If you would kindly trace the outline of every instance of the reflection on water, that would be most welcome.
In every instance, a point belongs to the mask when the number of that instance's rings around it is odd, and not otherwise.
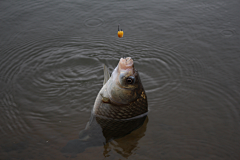
[[[123,137],[115,139],[103,146],[94,146],[95,141],[88,141],[89,147],[75,157],[89,159],[160,159],[239,159],[240,141],[240,91],[240,69],[239,60],[240,45],[239,28],[240,22],[238,17],[239,7],[239,1],[226,2],[222,0],[207,2],[202,0],[196,1],[185,0],[179,1],[123,1],[100,2],[94,1],[77,1],[73,0],[63,1],[11,1],[2,0],[0,7],[0,117],[0,151],[1,159],[65,159],[60,150],[71,140],[78,139],[78,132],[84,129],[89,119],[94,101],[102,85],[103,77],[102,66],[104,62],[112,71],[121,57],[131,56],[138,71],[148,98],[148,103],[150,111],[148,115],[149,121],[145,120],[143,126]],[[124,37],[120,39],[116,36],[118,23],[124,28]],[[101,138],[109,137],[107,133],[95,135]]]
[[[125,135],[123,138],[117,139],[108,143],[105,145],[104,146],[104,150],[103,154],[105,157],[109,157],[111,155],[108,153],[112,151],[110,150],[116,150],[114,151],[120,154],[125,158],[127,158],[133,154],[134,154],[134,151],[137,150],[138,145],[138,141],[143,137],[145,136],[146,128],[147,130],[148,117],[144,117],[145,120],[141,127],[134,131],[130,134],[129,135]]]
[[[80,131],[79,139],[72,140],[67,143],[61,150],[63,154],[72,156],[84,152],[88,148],[99,146],[104,146],[104,150],[103,155],[107,157],[112,148],[122,155],[126,158],[131,155],[133,150],[137,147],[138,141],[143,137],[146,130],[148,119],[146,114],[139,117],[126,120],[119,120],[96,116],[92,114],[89,122],[84,130]],[[133,131],[137,129],[137,131]]]

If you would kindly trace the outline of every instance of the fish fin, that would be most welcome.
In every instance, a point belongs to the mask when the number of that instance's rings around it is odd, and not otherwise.
[[[102,102],[107,103],[111,103],[110,99],[106,97],[104,97],[104,95],[102,93],[100,94],[102,98]]]
[[[107,66],[104,64],[104,78],[103,85],[105,85],[109,79],[110,77],[109,71]]]

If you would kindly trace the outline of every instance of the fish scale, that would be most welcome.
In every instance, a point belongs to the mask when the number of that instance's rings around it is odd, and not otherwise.
[[[97,110],[95,114],[109,118],[116,119],[126,119],[130,118],[146,113],[148,110],[148,106],[146,94],[143,90],[142,93],[140,97],[136,100],[127,105],[121,106],[100,102],[100,105]],[[101,101],[100,97],[98,100]]]

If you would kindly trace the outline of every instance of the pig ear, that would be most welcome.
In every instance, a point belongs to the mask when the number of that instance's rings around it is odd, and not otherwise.
[[[105,85],[109,79],[110,77],[109,71],[105,64],[104,65],[104,78],[103,85]]]

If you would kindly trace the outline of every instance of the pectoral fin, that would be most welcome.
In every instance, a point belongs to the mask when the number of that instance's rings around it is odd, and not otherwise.
[[[102,101],[105,103],[111,103],[110,99],[109,98],[104,96],[103,93],[100,94],[102,98]]]

